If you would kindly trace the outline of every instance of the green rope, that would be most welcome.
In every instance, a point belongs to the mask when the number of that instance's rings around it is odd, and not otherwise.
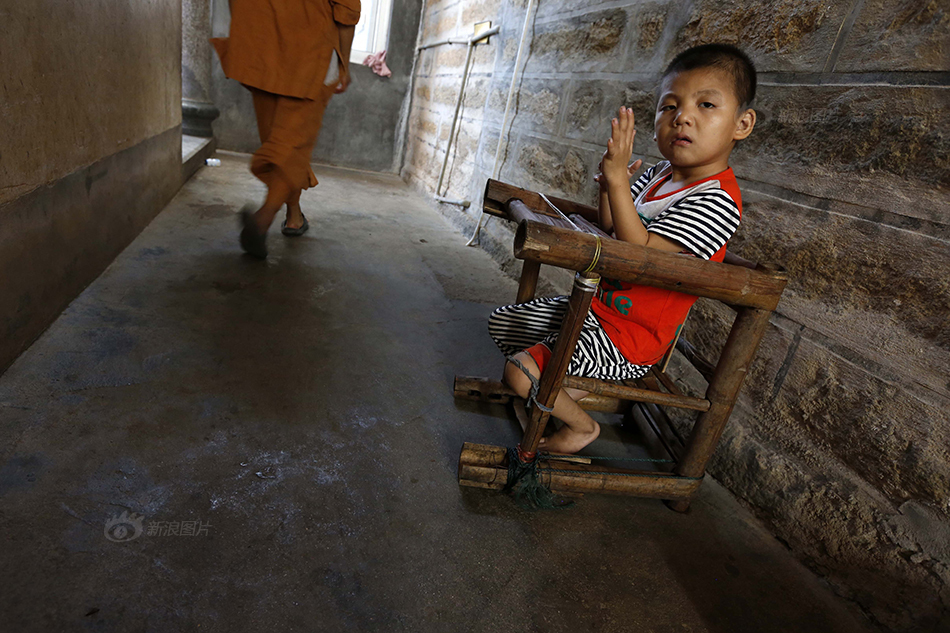
[[[539,460],[536,458],[526,462],[521,460],[518,449],[510,447],[507,449],[508,469],[508,477],[504,492],[510,492],[519,506],[526,510],[545,509],[561,509],[572,507],[574,503],[556,496],[542,483],[539,474]]]

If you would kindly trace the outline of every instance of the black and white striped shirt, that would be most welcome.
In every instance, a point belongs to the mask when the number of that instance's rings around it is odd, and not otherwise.
[[[644,172],[631,188],[637,210],[648,231],[675,241],[691,253],[704,259],[710,259],[721,249],[737,230],[741,217],[741,196],[731,168],[680,190],[665,195],[654,197],[655,189],[671,175],[670,162],[662,161]]]

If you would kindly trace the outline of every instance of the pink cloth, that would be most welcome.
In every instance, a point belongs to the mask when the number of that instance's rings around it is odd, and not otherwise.
[[[383,77],[390,77],[392,74],[385,62],[386,54],[385,50],[375,54],[369,55],[362,61],[363,65],[369,66],[374,73]]]

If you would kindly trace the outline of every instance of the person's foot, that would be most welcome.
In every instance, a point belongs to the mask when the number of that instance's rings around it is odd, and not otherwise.
[[[539,450],[551,453],[573,454],[579,451],[591,443],[599,436],[600,430],[600,425],[594,422],[594,427],[592,431],[586,432],[580,432],[572,430],[569,426],[565,425],[549,436],[542,438],[539,445]]]
[[[255,213],[253,211],[253,205],[249,204],[243,207],[239,216],[241,224],[240,243],[243,250],[253,256],[264,260],[267,256],[266,239],[266,231],[262,232],[259,227]]]
[[[307,221],[303,214],[299,204],[292,204],[287,203],[287,212],[285,220],[282,226],[288,229],[295,230],[303,228]]]
[[[309,229],[309,223],[303,215],[299,205],[300,204],[292,205],[288,203],[287,218],[281,225],[281,231],[284,236],[295,237],[301,236]]]

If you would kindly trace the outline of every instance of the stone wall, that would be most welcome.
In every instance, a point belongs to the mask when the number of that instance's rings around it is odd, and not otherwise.
[[[622,104],[635,108],[639,130],[635,150],[648,164],[659,159],[651,134],[657,76],[677,50],[713,40],[739,44],[760,69],[757,128],[731,160],[744,191],[744,222],[730,248],[750,259],[781,262],[792,278],[710,470],[761,517],[799,558],[885,628],[896,631],[946,631],[950,625],[950,341],[946,330],[950,306],[950,155],[948,65],[950,58],[950,13],[944,3],[921,1],[738,0],[568,2],[541,1],[533,18],[515,118],[502,148],[501,179],[593,204],[597,189],[592,180],[609,131],[609,117]],[[473,228],[486,178],[491,174],[527,0],[428,1],[422,24],[423,42],[471,33],[473,22],[489,19],[503,26],[500,35],[477,49],[442,195],[474,201],[468,212],[443,204],[443,211],[466,231]],[[464,58],[462,47],[442,47],[420,53],[413,89],[404,176],[421,189],[433,194],[447,141]],[[732,318],[729,310],[701,301],[689,321],[686,337],[714,359]],[[483,233],[482,244],[512,269],[510,228],[493,219]]]
[[[66,3],[49,0],[0,2],[2,79],[0,89],[0,259],[0,372],[37,337],[75,296],[125,247],[177,191],[181,183],[181,5],[179,0],[76,0]]]

